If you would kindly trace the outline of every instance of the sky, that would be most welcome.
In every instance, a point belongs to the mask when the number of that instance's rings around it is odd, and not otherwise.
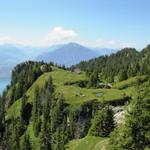
[[[150,10],[149,8],[150,4],[150,0],[0,0],[0,44],[8,43],[17,44],[27,45],[32,46],[47,46],[71,42],[77,42],[84,45],[91,47],[113,48],[132,47],[139,49],[144,48],[148,44],[150,44]]]

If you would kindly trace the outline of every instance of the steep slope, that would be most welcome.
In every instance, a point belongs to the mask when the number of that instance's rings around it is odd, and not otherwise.
[[[95,57],[99,56],[99,53],[98,52],[85,47],[75,43],[70,43],[66,45],[65,45],[62,47],[51,52],[46,53],[38,57],[37,60],[43,60],[47,62],[52,61],[58,64],[64,65],[68,67],[69,66],[76,64],[83,60],[88,60]]]
[[[60,69],[56,69],[56,70],[42,75],[38,78],[28,90],[26,93],[27,96],[29,96],[29,102],[32,103],[33,99],[34,92],[37,86],[38,86],[42,89],[50,76],[53,78],[54,84],[56,88],[56,93],[63,93],[64,96],[67,104],[68,104],[72,107],[73,106],[79,106],[85,103],[86,102],[93,100],[96,100],[100,102],[107,102],[111,104],[113,102],[121,101],[123,102],[129,95],[130,97],[133,89],[134,91],[134,88],[129,91],[128,90],[128,86],[126,90],[121,90],[114,85],[114,88],[110,89],[92,89],[82,88],[76,85],[75,83],[88,80],[87,79],[87,78],[84,73],[83,73],[79,75],[73,72],[63,71],[65,70]],[[21,99],[19,99],[8,109],[7,118],[7,120],[11,116],[17,117],[21,107],[18,105],[21,105]],[[136,83],[136,78],[135,78],[131,80],[133,81],[132,82]],[[101,96],[98,95],[100,92]]]
[[[19,65],[14,69],[12,85],[5,93],[4,97],[6,101],[5,106],[6,106],[5,121],[5,125],[9,127],[10,134],[7,135],[8,139],[15,139],[13,133],[19,133],[13,130],[14,123],[20,125],[19,122],[20,118],[23,118],[25,122],[23,122],[22,127],[20,131],[22,133],[18,138],[17,136],[19,142],[22,147],[22,141],[25,135],[29,135],[29,139],[34,150],[39,150],[41,146],[41,136],[43,132],[44,118],[45,117],[43,113],[45,105],[45,101],[49,102],[53,101],[53,104],[59,104],[51,113],[57,113],[58,111],[59,119],[65,116],[65,124],[64,124],[67,128],[65,131],[68,141],[65,141],[66,146],[71,150],[79,150],[85,147],[89,150],[97,150],[102,145],[102,149],[106,148],[109,138],[110,137],[97,137],[90,134],[89,130],[93,122],[93,118],[97,110],[101,109],[107,105],[114,110],[115,113],[119,113],[118,115],[114,115],[117,124],[121,121],[117,119],[124,118],[124,107],[126,103],[130,104],[130,102],[137,94],[136,86],[139,82],[139,80],[141,84],[147,82],[148,78],[144,76],[140,76],[131,78],[125,81],[114,83],[110,89],[102,88],[88,88],[83,84],[86,84],[89,79],[83,71],[79,74],[68,70],[64,70],[51,65],[40,62],[27,62]],[[39,124],[40,126],[38,135],[35,134],[35,124],[38,120],[34,121],[34,111],[43,109],[40,115],[39,113]],[[45,98],[45,94],[49,93],[52,86],[55,88],[55,99],[49,99],[49,95]],[[58,102],[56,97],[63,94],[64,100],[64,104]],[[21,87],[25,85],[19,86],[23,79],[28,83],[29,81],[30,85],[29,86]],[[64,116],[57,110],[63,106]],[[22,88],[22,94],[18,96],[14,99],[13,93],[20,94]],[[52,77],[53,85],[49,82],[50,77]],[[54,129],[61,127],[59,122],[57,127],[56,125]],[[12,100],[8,106],[7,104],[8,100]],[[119,112],[123,110],[122,117]],[[24,78],[24,72],[26,72],[26,76]],[[51,85],[48,90],[47,85]],[[35,103],[37,99],[39,103]],[[37,94],[36,91],[38,86],[38,90]],[[36,93],[38,97],[35,98]],[[59,136],[63,134],[60,132]],[[18,89],[14,90],[14,87]],[[46,109],[47,111],[52,109]],[[2,109],[0,112],[3,113]],[[24,103],[25,100],[25,105],[23,105]]]
[[[107,143],[108,145],[107,141],[108,143],[108,138],[103,138],[92,136],[88,136],[86,137],[81,139],[73,140],[66,145],[66,149],[69,150],[84,150],[82,149],[91,150],[106,150],[107,148]]]
[[[91,81],[91,76],[86,76],[86,73],[82,71],[79,74],[70,70],[65,70],[60,67],[59,68],[53,65],[53,63],[49,64],[42,62],[26,62],[19,65],[13,70],[11,85],[2,96],[0,102],[0,132],[2,136],[5,135],[6,137],[0,138],[1,142],[6,147],[13,149],[18,149],[15,147],[23,146],[30,143],[33,149],[37,150],[42,149],[65,149],[65,147],[71,150],[85,149],[89,150],[108,149],[113,149],[108,147],[120,147],[115,149],[122,149],[122,142],[129,149],[128,142],[131,146],[142,147],[144,148],[149,146],[149,131],[150,127],[146,125],[149,124],[150,117],[148,109],[149,105],[150,82],[149,77],[145,71],[149,68],[148,56],[149,50],[145,52],[143,56],[134,49],[123,49],[123,50],[110,56],[101,57],[102,59],[98,63],[94,61],[90,68],[94,67],[94,71],[98,71],[100,76],[97,76],[95,72],[96,78],[94,77]],[[139,58],[144,58],[140,66],[146,65],[141,76],[141,74],[135,74],[132,78],[127,77],[127,80],[112,82],[109,87],[104,86],[100,87],[87,86],[89,82],[93,82],[112,69],[116,71],[122,69],[128,70],[131,66],[135,67],[136,63]],[[133,132],[137,133],[140,136],[137,137],[142,143],[137,142],[134,138]],[[103,65],[107,70],[99,71],[99,64],[101,68]],[[109,83],[98,79],[98,81],[104,85]],[[51,148],[43,148],[48,143]],[[135,130],[137,126],[141,130]],[[143,134],[145,138],[141,138]],[[127,72],[123,72],[124,75]]]
[[[73,72],[63,71],[65,70],[55,68],[55,70],[51,72],[41,75],[33,84],[26,93],[28,97],[28,103],[33,104],[34,94],[35,90],[37,86],[41,89],[43,88],[46,82],[50,76],[53,78],[54,84],[56,88],[56,93],[63,93],[64,96],[67,104],[70,106],[69,109],[70,111],[79,110],[77,111],[82,110],[82,107],[86,109],[88,102],[91,106],[95,103],[95,99],[98,102],[103,103],[114,104],[114,101],[117,105],[117,102],[121,101],[123,102],[125,97],[128,96],[135,96],[135,90],[134,85],[138,82],[136,77],[128,80],[124,82],[117,83],[112,89],[90,89],[82,88],[78,87],[75,83],[80,81],[84,81],[87,80],[87,79],[84,73],[83,73],[79,75]],[[107,146],[107,138],[104,138],[88,136],[80,140],[74,140],[69,143],[66,147],[67,147],[71,150],[75,150],[82,149],[86,145],[88,150],[99,149],[99,146],[102,144]],[[20,116],[22,101],[22,98],[16,101],[15,101],[7,111],[6,117],[6,121],[12,120],[10,119],[12,118],[16,118]],[[39,137],[35,137],[33,131],[33,126],[32,122],[28,125],[26,133],[29,134],[34,149],[39,149],[40,144],[39,141],[40,141]],[[144,77],[137,77],[140,79],[144,82]],[[83,121],[86,121],[86,117],[85,120],[82,119],[80,123],[81,126]],[[97,96],[97,92],[98,93],[102,94],[102,96]],[[120,87],[124,86],[124,89],[121,89]],[[98,106],[97,103],[96,106]]]
[[[85,71],[89,74],[91,72],[98,71],[101,75],[101,79],[106,81],[109,82],[119,81],[127,79],[129,77],[135,76],[139,72],[138,68],[140,64],[139,59],[140,59],[139,55],[140,53],[134,49],[132,48],[125,48],[118,52],[109,56],[101,56],[97,58],[89,60],[90,61],[83,61],[76,65],[71,68],[79,68],[84,71]]]

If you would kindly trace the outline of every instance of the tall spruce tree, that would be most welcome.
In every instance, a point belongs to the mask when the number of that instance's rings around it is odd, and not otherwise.
[[[63,150],[65,149],[64,145],[65,146],[67,139],[66,129],[67,125],[67,120],[65,114],[65,106],[64,99],[62,95],[60,95],[57,99],[55,103],[53,103],[51,114],[51,131],[53,136],[52,137],[52,148],[55,150]]]
[[[23,138],[22,145],[21,146],[21,150],[32,150],[32,147],[30,141],[29,135],[25,134]]]
[[[20,142],[19,144],[20,136],[19,134],[20,126],[18,123],[18,120],[14,118],[12,120],[12,125],[10,129],[11,131],[9,137],[8,141],[9,139],[9,141],[7,142],[8,146],[7,145],[8,149],[15,150],[20,150]]]
[[[43,113],[42,111],[43,117],[42,127],[41,140],[41,149],[44,150],[50,150],[52,149],[51,142],[52,137],[51,128],[51,113],[52,103],[55,103],[52,101],[55,101],[54,96],[54,87],[53,82],[51,77],[49,77],[45,85],[43,92],[43,102],[44,100],[43,109]]]
[[[95,88],[99,86],[98,83],[99,85],[100,81],[98,71],[94,71],[90,76],[89,82],[88,83],[88,87],[94,87]]]
[[[35,88],[34,97],[33,104],[32,117],[33,125],[34,135],[37,137],[39,135],[40,129],[40,125],[41,119],[40,121],[41,109],[41,102],[40,95],[40,91],[39,87],[37,87]]]
[[[98,111],[93,120],[92,125],[90,129],[89,134],[95,136],[106,137],[113,131],[115,126],[114,124],[113,113],[112,109],[106,106],[107,107],[102,108],[104,109],[98,110]]]

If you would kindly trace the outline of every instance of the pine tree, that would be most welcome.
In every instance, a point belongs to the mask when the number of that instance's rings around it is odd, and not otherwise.
[[[34,94],[33,106],[32,115],[33,126],[34,134],[36,137],[39,135],[40,129],[40,125],[41,119],[40,121],[41,109],[41,105],[40,92],[39,87],[36,87]]]
[[[23,138],[22,147],[21,145],[21,150],[32,150],[32,147],[30,141],[29,135],[25,134]]]
[[[119,72],[119,81],[122,81],[127,79],[128,78],[127,75],[127,71],[123,69],[122,68]]]
[[[10,131],[11,135],[9,136],[9,140],[8,145],[9,149],[14,150],[20,150],[20,147],[19,138],[20,140],[19,136],[20,138],[19,131],[20,130],[19,125],[17,119],[14,119],[13,117],[12,121],[12,125],[11,132]]]
[[[66,132],[67,124],[67,120],[65,114],[65,106],[64,99],[62,95],[60,95],[57,99],[56,103],[54,103],[52,108],[51,115],[51,131],[53,136],[52,137],[52,148],[56,150],[64,150],[64,147],[67,141],[67,136]]]
[[[98,110],[97,114],[96,114],[92,123],[92,125],[89,131],[90,136],[91,135],[103,137],[107,137],[114,129],[114,124],[113,113],[112,109],[108,107],[104,107],[102,110]]]
[[[94,87],[94,88],[98,87],[98,85],[100,82],[98,71],[94,71],[90,76],[89,82],[88,83],[88,87]]]
[[[27,96],[25,94],[22,99],[21,110],[20,115],[21,119],[21,123],[24,124],[26,124],[25,119],[25,114],[26,114],[25,110],[25,106],[27,102]]]
[[[51,77],[49,77],[49,78],[45,85],[43,99],[44,97],[43,101],[44,101],[43,111],[42,115],[43,114],[42,132],[41,135],[41,149],[44,150],[51,150],[52,148],[51,143],[52,139],[51,126],[51,116],[52,102],[53,104],[55,100],[54,95],[54,87],[53,82]]]
[[[43,113],[43,119],[42,126],[41,141],[41,150],[51,150],[51,138],[52,134],[51,136],[51,132],[50,125],[51,127],[50,122],[50,114],[46,112],[50,112],[47,110],[49,109],[46,104],[43,108],[44,112]]]

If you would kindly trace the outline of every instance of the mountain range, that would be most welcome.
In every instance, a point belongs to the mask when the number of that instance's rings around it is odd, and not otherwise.
[[[94,48],[88,48],[79,44],[75,43],[67,43],[69,44],[60,45],[56,45],[48,47],[36,47],[24,46],[20,45],[6,44],[0,45],[0,77],[9,77],[11,73],[12,68],[17,64],[24,61],[28,60],[32,60],[43,61],[41,60],[48,62],[52,61],[60,65],[64,65],[68,67],[69,67],[78,63],[83,60],[87,60],[103,55],[109,55],[116,52],[116,50],[112,49],[104,49],[98,48],[92,49]]]
[[[93,51],[90,49],[75,43],[69,43],[69,44],[62,46],[62,47],[50,52],[44,53],[36,58],[38,59],[36,60],[43,60],[47,62],[52,61],[58,64],[64,65],[68,67],[77,63],[81,61],[82,60],[88,60],[97,56],[99,56],[99,53],[97,51]]]
[[[43,60],[47,62],[52,61],[58,64],[64,65],[68,67],[69,67],[78,63],[81,61],[88,60],[92,58],[94,58],[103,55],[108,55],[116,51],[112,49],[91,49],[84,46],[80,45],[76,43],[70,43],[65,45],[64,45],[61,47],[52,51],[44,53],[36,58],[38,59],[36,60]]]

